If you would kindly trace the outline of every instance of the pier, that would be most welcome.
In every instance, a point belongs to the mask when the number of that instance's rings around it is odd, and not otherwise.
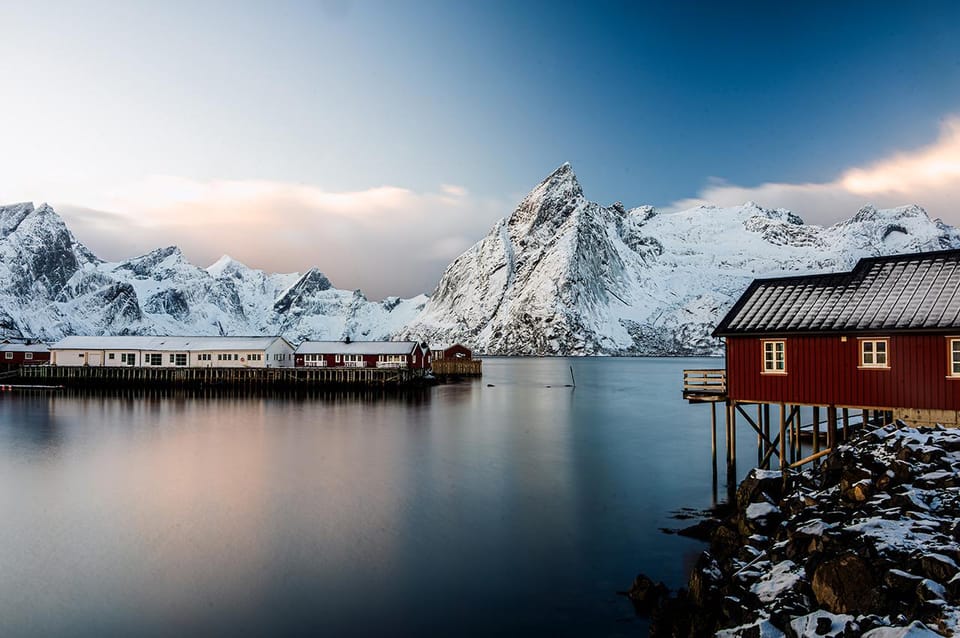
[[[724,405],[725,457],[728,473],[736,474],[737,454],[737,431],[738,419],[744,421],[757,436],[757,456],[755,468],[771,469],[773,457],[777,459],[778,468],[786,473],[809,463],[815,463],[828,454],[840,443],[847,440],[854,429],[869,425],[881,426],[893,422],[894,408],[870,406],[819,405],[807,403],[787,403],[739,400],[730,398],[726,371],[722,369],[683,370],[683,398],[692,404],[707,403],[711,408],[711,435],[713,462],[716,471],[718,454],[717,417],[717,404]],[[803,456],[803,442],[810,442],[812,450],[809,455]],[[809,422],[804,422],[804,411],[811,415]]]
[[[431,364],[431,368],[434,375],[438,377],[478,377],[482,376],[482,361],[479,359],[467,359],[448,359],[434,360]]]
[[[205,367],[171,368],[70,366],[32,366],[20,368],[18,378],[26,383],[42,385],[62,385],[68,387],[122,387],[202,389],[206,388],[311,389],[326,386],[340,386],[396,388],[421,385],[429,381],[423,369],[392,367],[369,368],[363,367],[245,368],[235,367],[227,368]]]

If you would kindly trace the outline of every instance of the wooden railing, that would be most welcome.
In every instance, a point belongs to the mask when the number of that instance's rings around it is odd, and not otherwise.
[[[727,394],[727,382],[725,369],[704,369],[700,370],[683,370],[683,393],[685,398],[691,396],[717,395],[720,396]]]

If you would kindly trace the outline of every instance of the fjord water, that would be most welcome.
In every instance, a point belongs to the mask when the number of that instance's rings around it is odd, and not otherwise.
[[[484,363],[485,378],[400,394],[278,398],[34,395],[4,392],[0,404],[0,635],[325,635],[329,636],[502,635],[601,636],[646,635],[646,622],[635,618],[628,600],[617,595],[639,571],[680,587],[702,543],[659,531],[690,524],[670,516],[680,508],[707,508],[713,500],[708,407],[687,405],[680,397],[682,369],[719,367],[716,359],[488,359]],[[567,387],[573,365],[577,388]]]

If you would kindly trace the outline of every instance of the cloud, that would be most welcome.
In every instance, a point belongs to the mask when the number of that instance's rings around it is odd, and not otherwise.
[[[444,184],[434,192],[420,192],[396,186],[380,186],[358,191],[337,192],[310,185],[260,180],[221,180],[201,181],[172,176],[154,176],[116,188],[82,206],[69,203],[55,205],[77,236],[102,258],[118,261],[164,245],[179,245],[193,262],[204,267],[226,252],[251,266],[269,271],[302,271],[314,265],[323,270],[338,287],[362,289],[372,298],[430,292],[446,265],[470,244],[466,237],[481,238],[506,208],[503,202],[472,197],[463,186]]]
[[[928,146],[884,158],[865,167],[852,167],[830,182],[797,184],[781,183],[765,183],[751,188],[730,184],[720,180],[712,180],[696,197],[675,202],[668,206],[669,210],[680,210],[707,203],[723,206],[735,206],[751,200],[767,207],[783,207],[798,213],[808,222],[827,224],[849,218],[867,202],[882,208],[915,203],[924,207],[932,217],[940,217],[950,224],[960,224],[960,208],[956,203],[960,198],[960,117],[954,116],[944,122],[937,140]]]

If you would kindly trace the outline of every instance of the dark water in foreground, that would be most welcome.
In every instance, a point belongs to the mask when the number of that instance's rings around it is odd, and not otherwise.
[[[381,398],[122,398],[0,394],[0,635],[260,635],[392,636],[455,635],[644,636],[647,627],[615,591],[627,588],[638,570],[679,587],[702,544],[657,530],[689,524],[669,517],[680,507],[709,508],[713,499],[708,407],[688,405],[680,399],[682,368],[718,366],[717,359],[487,359],[484,380],[435,387],[422,394]],[[571,362],[576,372],[577,389],[565,388]]]

